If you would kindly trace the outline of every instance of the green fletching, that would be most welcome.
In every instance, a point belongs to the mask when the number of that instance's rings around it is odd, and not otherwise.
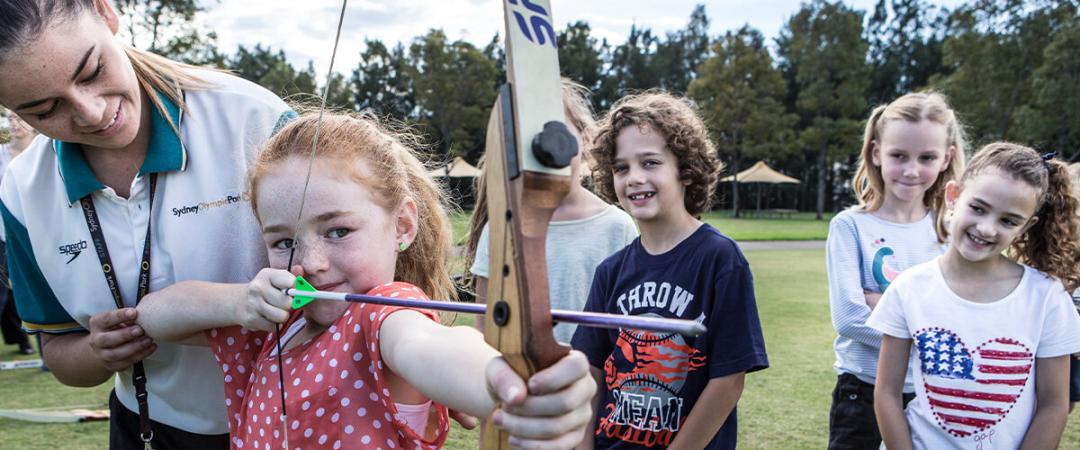
[[[301,276],[297,276],[295,282],[295,291],[316,292],[315,288]],[[306,296],[294,295],[291,305],[293,309],[299,309],[303,307],[314,300],[316,298]]]

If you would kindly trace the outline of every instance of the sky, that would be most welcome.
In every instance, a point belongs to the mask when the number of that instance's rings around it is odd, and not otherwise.
[[[207,9],[200,18],[203,24],[218,34],[218,46],[225,54],[234,54],[238,45],[253,47],[256,43],[284,50],[289,61],[296,67],[306,67],[309,60],[313,61],[320,78],[326,73],[333,47],[333,38],[341,6],[339,0],[202,0]],[[657,34],[684,28],[695,4],[704,4],[710,21],[710,35],[716,35],[748,24],[762,32],[770,40],[776,36],[783,25],[801,6],[797,0],[551,0],[555,22],[560,29],[568,23],[583,20],[589,23],[596,38],[622,43],[633,25],[651,29]],[[365,39],[378,39],[389,45],[400,41],[406,43],[434,28],[442,28],[450,39],[464,39],[482,48],[503,27],[501,0],[352,0],[348,3],[334,69],[338,72],[349,73],[358,63]],[[865,11],[872,8],[877,0],[844,0],[848,4]],[[934,3],[951,8],[963,3],[959,0],[940,0]]]

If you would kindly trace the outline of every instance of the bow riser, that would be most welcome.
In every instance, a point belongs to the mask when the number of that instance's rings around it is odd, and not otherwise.
[[[566,149],[576,153],[576,142],[565,142],[566,128],[549,133],[550,124],[564,120],[557,50],[550,18],[549,1],[504,0],[508,86],[502,89],[489,121],[486,150],[489,250],[488,313],[485,317],[485,340],[498,350],[519,375],[526,379],[537,371],[553,364],[569,352],[568,348],[557,343],[553,337],[545,252],[548,224],[554,212],[569,191],[571,180]],[[490,424],[485,429],[482,448],[487,450],[509,448],[507,435]],[[543,151],[537,151],[535,138],[543,142]],[[554,139],[540,139],[541,135]]]

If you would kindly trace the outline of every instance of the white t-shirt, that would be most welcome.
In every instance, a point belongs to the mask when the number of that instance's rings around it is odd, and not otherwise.
[[[909,369],[914,375],[916,398],[905,409],[915,449],[973,448],[990,449],[1014,449],[1020,446],[1035,413],[1035,358],[1052,358],[1080,351],[1080,319],[1073,308],[1071,298],[1059,281],[1027,266],[1017,287],[1003,299],[989,303],[975,303],[959,297],[946,285],[938,259],[907,269],[891,284],[867,323],[884,334],[912,341]]]
[[[600,213],[583,219],[550,222],[546,241],[550,304],[552,309],[574,310],[579,311],[583,309],[591,286],[596,267],[609,256],[632,242],[638,236],[636,226],[628,214],[614,205],[610,205]],[[475,259],[469,271],[475,275],[488,278],[489,250],[489,232],[486,224],[482,231]],[[565,343],[569,343],[577,326],[573,324],[559,323],[553,329],[555,340]]]

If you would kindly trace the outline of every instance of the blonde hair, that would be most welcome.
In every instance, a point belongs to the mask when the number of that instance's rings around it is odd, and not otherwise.
[[[863,144],[859,157],[858,168],[852,182],[853,190],[861,208],[866,211],[875,211],[881,207],[885,196],[884,183],[880,167],[873,165],[873,151],[875,142],[879,144],[885,126],[888,122],[901,120],[911,123],[927,121],[944,126],[947,132],[946,151],[950,162],[923,196],[924,205],[935,215],[935,228],[940,242],[944,242],[948,231],[945,225],[945,212],[944,189],[949,180],[954,180],[964,170],[966,141],[962,127],[955,113],[943,95],[933,92],[907,94],[886,105],[879,106],[874,109],[866,123]]]
[[[1025,233],[1014,240],[1010,246],[1009,253],[1015,260],[1058,278],[1070,292],[1080,287],[1080,219],[1077,215],[1080,208],[1066,163],[1050,158],[1046,159],[1033,149],[1022,145],[1004,142],[996,142],[985,146],[975,154],[960,180],[961,186],[988,169],[995,168],[1016,180],[1024,182],[1038,190],[1036,214],[1038,221],[1027,229]]]
[[[406,197],[413,199],[417,205],[418,229],[414,242],[398,256],[395,268],[395,280],[412,283],[433,298],[456,298],[447,263],[452,237],[450,222],[446,211],[447,197],[443,189],[428,177],[427,169],[410,146],[420,141],[418,136],[404,129],[394,130],[382,123],[371,113],[328,113],[323,114],[320,125],[318,113],[305,113],[284,127],[266,143],[259,155],[249,178],[249,186],[252,208],[256,210],[258,180],[274,167],[292,156],[309,159],[316,130],[319,126],[319,139],[315,154],[317,158],[332,158],[342,162],[341,167],[353,167],[362,161],[370,170],[371,176],[361,177],[354,172],[354,178],[376,193],[382,207],[389,212]]]
[[[563,77],[561,81],[561,94],[564,107],[564,114],[571,125],[577,129],[586,143],[591,142],[595,132],[596,124],[588,98],[590,94],[588,88],[567,78]],[[465,244],[465,261],[468,266],[475,260],[476,252],[482,230],[488,220],[486,187],[487,183],[484,167],[486,158],[482,156],[477,167],[481,169],[481,174],[474,179],[475,202],[470,219],[467,240]],[[464,283],[466,288],[472,287],[474,281],[470,271],[466,269]],[[585,148],[579,148],[582,155],[582,164],[585,164]]]
[[[167,111],[164,102],[154,93],[159,93],[176,105],[182,111],[187,111],[182,91],[186,89],[193,90],[205,90],[213,87],[210,83],[192,74],[190,70],[199,68],[194,66],[173,61],[167,58],[148,52],[125,46],[123,48],[134,69],[140,87],[147,95],[151,103],[169,123],[175,132],[179,135],[179,123],[174,123]]]

